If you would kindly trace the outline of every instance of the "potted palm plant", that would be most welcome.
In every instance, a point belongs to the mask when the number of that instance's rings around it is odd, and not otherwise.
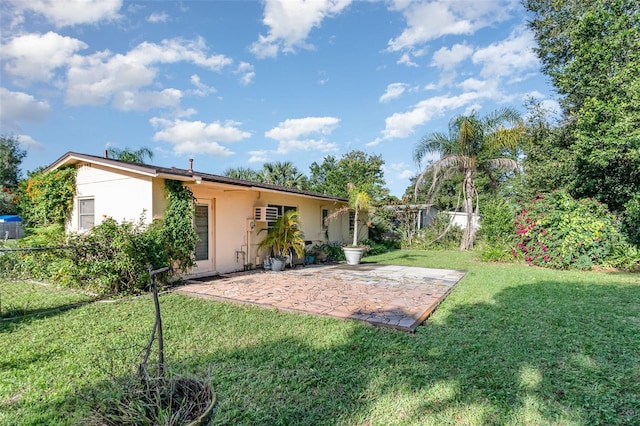
[[[292,251],[296,253],[299,258],[303,258],[305,243],[304,236],[301,230],[301,224],[298,211],[290,210],[276,220],[270,229],[263,229],[259,232],[267,231],[265,238],[259,244],[259,249],[269,248],[273,254],[271,262],[272,270],[277,271],[284,269],[286,258],[290,255]]]
[[[350,211],[354,211],[354,223],[352,244],[342,247],[348,265],[353,265],[359,264],[367,248],[359,243],[358,233],[359,227],[359,221],[362,219],[360,215],[368,215],[372,208],[370,195],[365,191],[358,189],[351,183],[347,186],[349,197],[349,201],[348,205],[340,209],[329,215],[328,220],[332,219],[342,214]]]

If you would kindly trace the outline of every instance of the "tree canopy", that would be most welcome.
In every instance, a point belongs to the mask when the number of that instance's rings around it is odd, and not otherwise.
[[[278,161],[274,162],[268,162],[263,165],[262,169],[256,170],[249,168],[240,167],[236,168],[229,168],[224,171],[223,175],[228,177],[256,182],[265,183],[304,190],[307,189],[307,178],[292,162],[288,161],[283,162]]]
[[[624,204],[640,191],[640,65],[640,4],[635,0],[576,0],[561,2],[549,0],[526,0],[525,5],[533,17],[529,23],[538,44],[536,51],[542,63],[542,69],[551,79],[558,93],[562,95],[561,104],[564,110],[563,137],[552,141],[555,147],[569,146],[566,151],[571,177],[567,185],[573,195],[579,197],[593,197],[608,204],[613,211],[624,211]]]
[[[20,145],[19,138],[15,136],[2,135],[0,138],[0,187],[4,188],[15,189],[18,185],[21,173],[20,166],[27,154],[26,150],[22,149]]]
[[[21,171],[20,166],[27,154],[26,150],[21,148],[18,137],[3,135],[0,138],[0,214],[12,214],[16,212],[16,207],[14,203],[15,196],[14,193],[19,183]]]
[[[388,195],[383,169],[384,161],[380,155],[369,155],[362,151],[355,150],[347,153],[339,160],[334,156],[325,156],[321,165],[314,161],[310,167],[309,188],[313,191],[346,198],[349,196],[348,184],[352,184],[361,191],[366,191],[373,200],[381,200]]]
[[[120,149],[113,147],[107,149],[108,155],[112,158],[128,162],[135,163],[143,164],[146,158],[152,160],[154,155],[151,149],[144,147],[137,150],[132,150],[131,148],[125,147],[124,149]]]

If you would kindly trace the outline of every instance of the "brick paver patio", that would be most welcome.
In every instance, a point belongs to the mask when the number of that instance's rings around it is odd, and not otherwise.
[[[270,308],[365,321],[373,325],[386,326],[413,332],[435,309],[465,275],[465,271],[373,264],[364,264],[353,266],[340,264],[329,266],[306,266],[280,272],[263,271],[226,277],[217,277],[207,280],[192,281],[175,292],[224,301],[231,301],[254,304]]]

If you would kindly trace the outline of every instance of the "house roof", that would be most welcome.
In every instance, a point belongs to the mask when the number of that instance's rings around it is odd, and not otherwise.
[[[168,168],[146,164],[133,163],[115,159],[73,152],[68,152],[47,167],[45,171],[54,170],[62,167],[85,162],[148,176],[196,183],[209,182],[251,189],[299,195],[312,198],[343,202],[347,203],[348,199],[315,192],[265,183],[255,182],[191,170],[172,167]]]

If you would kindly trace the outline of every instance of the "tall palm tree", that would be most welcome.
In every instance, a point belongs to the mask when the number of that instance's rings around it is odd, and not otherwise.
[[[278,161],[274,162],[265,163],[261,172],[264,182],[276,185],[300,189],[305,189],[307,185],[307,179],[305,175],[299,171],[295,165],[291,161],[281,162]]]
[[[525,130],[518,112],[510,107],[495,111],[484,117],[478,117],[474,111],[469,115],[460,115],[452,118],[449,124],[449,134],[435,132],[422,138],[414,149],[414,160],[419,163],[428,154],[439,154],[440,158],[427,166],[418,176],[416,180],[414,195],[417,199],[418,189],[427,175],[432,175],[432,182],[427,194],[432,198],[442,181],[453,173],[463,174],[462,189],[463,209],[467,214],[467,221],[460,247],[461,250],[472,249],[476,230],[473,223],[473,201],[477,193],[474,182],[474,177],[478,172],[486,174],[494,184],[496,180],[494,173],[500,171],[514,171],[518,166],[516,159],[504,157],[506,152],[516,149]]]
[[[107,149],[108,157],[132,163],[143,163],[147,157],[152,161],[154,153],[147,147],[143,147],[135,151],[126,146],[124,149],[120,149],[113,147]]]

